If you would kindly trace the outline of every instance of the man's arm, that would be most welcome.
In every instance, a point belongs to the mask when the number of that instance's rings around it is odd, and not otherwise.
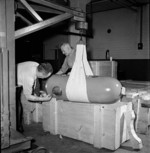
[[[60,74],[59,75],[66,73],[69,67],[67,63],[69,63],[67,61],[67,57],[66,57],[61,68],[56,74]]]
[[[56,74],[60,75],[64,73],[61,71],[61,68]]]
[[[39,97],[35,95],[25,95],[27,99],[28,100],[34,102],[43,102],[50,101],[52,97],[53,96],[47,95],[46,95],[43,97]]]
[[[33,87],[31,86],[33,86],[31,82],[29,81],[27,82],[23,85],[23,92],[24,94],[27,99],[28,100],[34,102],[40,102],[49,101],[51,98],[51,96],[46,94],[43,96],[37,96],[35,93],[33,96],[32,92],[33,88],[32,90]]]

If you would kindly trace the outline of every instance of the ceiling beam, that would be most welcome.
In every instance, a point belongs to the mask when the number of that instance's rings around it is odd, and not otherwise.
[[[137,12],[137,9],[132,7],[132,5],[127,5],[129,4],[125,3],[124,2],[120,0],[121,1],[117,0],[114,0],[112,1],[118,5],[122,6],[131,10],[135,12]]]
[[[49,13],[59,15],[57,14],[61,14],[64,12],[57,10],[55,10],[51,8],[39,5],[34,4],[30,4],[31,7],[37,12]],[[26,9],[19,3],[17,3],[17,9]]]
[[[45,28],[55,24],[62,21],[70,18],[74,16],[73,15],[68,13],[63,13],[65,14],[57,15],[57,16],[41,22],[35,24],[24,28],[20,29],[16,31],[15,32],[15,39],[17,39],[24,36],[32,33]]]
[[[39,22],[43,21],[43,20],[36,12],[26,1],[27,0],[20,0],[21,4],[25,7],[34,18],[35,20]]]
[[[37,3],[43,5],[47,7],[50,7],[54,9],[68,13],[71,13],[72,15],[81,17],[85,18],[85,13],[80,11],[78,11],[74,9],[69,8],[56,4],[53,3],[48,1],[42,0],[28,0],[31,2]]]
[[[29,21],[29,20],[19,13],[17,11],[16,16],[19,17],[25,22],[29,25],[32,25],[33,23]]]

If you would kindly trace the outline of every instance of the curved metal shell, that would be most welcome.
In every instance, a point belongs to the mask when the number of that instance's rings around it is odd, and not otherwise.
[[[121,83],[116,79],[111,77],[103,77],[95,76],[93,77],[87,77],[86,79],[87,89],[87,93],[89,101],[93,103],[100,103],[102,104],[113,103],[120,99],[122,86],[121,87]],[[58,87],[61,89],[62,93],[62,95],[56,95],[56,97],[57,99],[68,100],[66,93],[66,87],[67,81],[69,76],[52,75],[48,80],[46,84],[46,88],[48,93],[51,94],[54,87]],[[76,97],[76,98],[78,102],[78,97]],[[85,101],[80,101],[83,102]]]

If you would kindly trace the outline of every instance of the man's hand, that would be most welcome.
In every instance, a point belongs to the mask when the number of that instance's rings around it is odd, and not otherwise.
[[[50,95],[44,94],[43,96],[37,97],[39,102],[42,103],[43,102],[47,102],[51,100],[52,98],[52,96]]]
[[[40,91],[40,97],[45,97],[47,94],[45,91]]]
[[[48,95],[44,93],[41,95],[43,96],[31,95],[27,97],[29,101],[33,102],[40,103],[44,102],[49,101],[52,99],[52,96],[48,94]]]
[[[50,101],[52,98],[52,96],[48,95],[43,96],[45,97],[41,97],[43,102],[46,101]]]
[[[60,70],[55,74],[60,75],[62,75],[64,73]]]

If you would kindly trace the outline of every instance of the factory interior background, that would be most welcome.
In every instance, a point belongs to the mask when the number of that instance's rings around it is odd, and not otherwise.
[[[115,9],[111,7],[112,3],[104,4],[107,6],[102,7],[100,2],[96,2],[92,4],[92,15],[90,9],[90,4],[87,5],[87,11],[89,10],[88,16],[91,23],[89,23],[89,27],[86,38],[87,40],[87,52],[89,60],[106,60],[106,51],[109,50],[111,57],[118,62],[118,75],[119,79],[148,80],[149,80],[150,76],[148,64],[149,60],[149,6],[144,4],[142,14],[142,20],[140,14],[140,7],[137,13],[136,11],[124,8],[119,8]],[[59,54],[58,50],[60,45],[64,42],[70,42],[74,48],[78,42],[80,38],[76,34],[80,32],[74,30],[74,27],[69,27],[70,22],[65,21],[58,24],[53,27],[50,27],[32,34],[23,38],[16,40],[16,50],[17,62],[24,61],[30,58],[37,60],[43,60],[54,61],[60,63],[56,60],[61,60],[62,57],[58,58],[55,54]],[[18,20],[22,20],[17,18],[16,21],[17,26],[21,24]],[[143,44],[142,49],[138,48],[139,43]],[[83,6],[85,2],[77,2],[82,4]],[[20,49],[26,50],[20,53]],[[121,5],[117,5],[117,7],[121,7]],[[144,75],[138,75],[142,73]]]
[[[24,152],[28,152],[39,146],[43,146],[50,153],[89,153],[108,153],[112,152],[119,153],[126,153],[137,152],[131,148],[132,146],[129,141],[125,142],[122,146],[114,151],[107,149],[99,149],[90,144],[63,136],[59,135],[54,135],[43,130],[42,121],[38,122],[33,122],[29,124],[24,124],[24,133],[18,133],[16,129],[16,65],[21,62],[27,61],[48,62],[52,64],[54,70],[54,74],[60,69],[65,57],[60,50],[60,45],[65,42],[69,42],[74,49],[82,37],[86,47],[88,61],[97,62],[110,61],[108,60],[116,61],[117,65],[114,71],[118,80],[123,82],[128,81],[132,84],[129,85],[132,90],[143,88],[149,95],[150,89],[150,50],[149,46],[150,42],[149,37],[149,6],[150,0],[37,0],[38,4],[33,0],[0,0],[0,6],[0,61],[0,83],[1,117],[1,141],[4,143],[1,146],[1,151],[5,153],[23,153],[22,149],[27,147]],[[88,24],[88,29],[82,31],[75,28],[75,23],[83,17],[77,17],[75,13],[72,11],[74,18],[62,19],[56,18],[58,22],[44,28],[38,29],[32,32],[32,29],[24,30],[22,36],[19,30],[37,23],[29,11],[23,6],[26,2],[30,4],[44,20],[50,19],[61,13],[69,10],[69,9],[83,13],[85,12],[85,17]],[[146,115],[144,117],[149,119],[146,133],[142,134],[137,132],[137,135],[142,139],[143,147],[138,153],[148,153],[150,150],[150,129],[148,129],[150,124],[150,99],[146,100],[149,105],[143,110]],[[31,140],[26,141],[26,138],[33,137],[34,142],[30,146],[29,143]],[[11,137],[14,133],[15,137],[15,142],[11,141]],[[58,5],[58,10],[56,7],[50,8],[52,4]],[[49,2],[49,6],[43,5],[44,1]],[[20,135],[24,135],[20,142],[18,140]],[[59,10],[63,6],[64,10]],[[142,122],[139,124],[146,124]],[[109,58],[107,56],[109,52]]]

